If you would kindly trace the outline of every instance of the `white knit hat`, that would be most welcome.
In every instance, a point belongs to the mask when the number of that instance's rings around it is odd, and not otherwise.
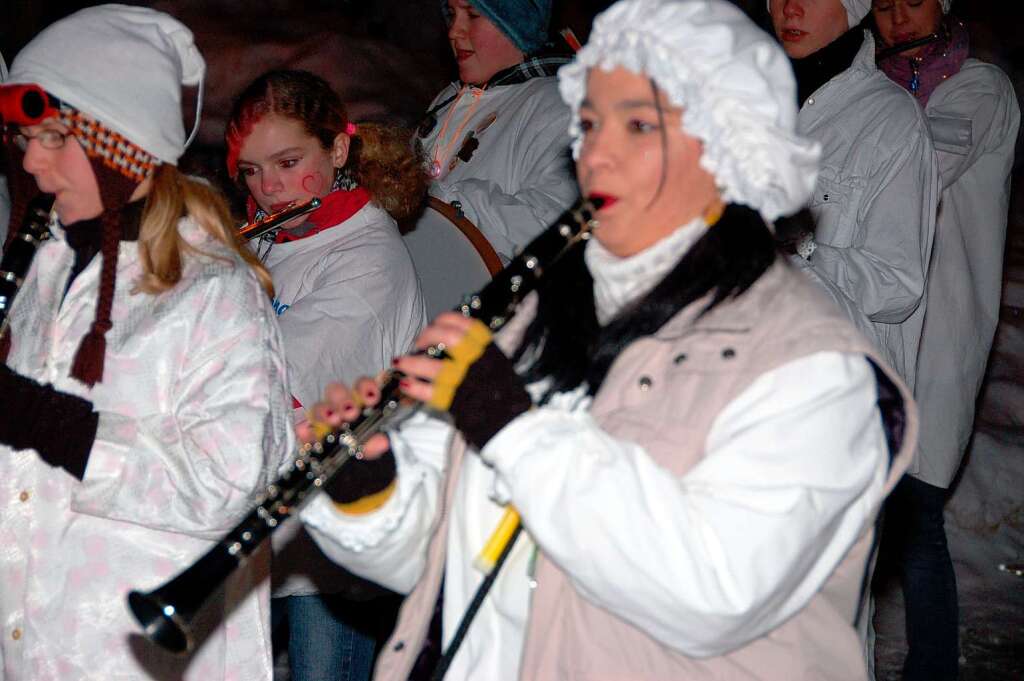
[[[851,28],[858,25],[871,10],[871,0],[841,0],[842,3],[847,13],[849,25]]]
[[[683,108],[682,129],[703,142],[702,166],[714,176],[725,201],[747,205],[759,211],[769,221],[793,213],[805,205],[812,194],[818,171],[819,145],[795,134],[796,108],[795,83],[789,63],[778,43],[758,28],[737,8],[725,0],[621,0],[597,17],[587,44],[577,54],[574,62],[559,69],[561,95],[572,110],[573,154],[578,157],[581,143],[579,108],[585,95],[587,71],[593,67],[609,70],[619,67],[651,77],[674,105]]]
[[[871,7],[871,0],[840,0],[840,1],[847,13],[849,27],[851,28],[858,25],[870,11]],[[771,0],[766,0],[766,6],[770,10],[770,6]],[[952,0],[942,0],[943,4],[948,4]]]
[[[11,67],[9,82],[13,84],[37,84],[54,96],[94,118],[164,162],[175,164],[187,146],[181,112],[181,85],[199,85],[196,119],[197,124],[201,107],[205,63],[194,43],[191,31],[171,16],[148,8],[110,4],[84,9],[53,24],[43,31],[18,54]]]

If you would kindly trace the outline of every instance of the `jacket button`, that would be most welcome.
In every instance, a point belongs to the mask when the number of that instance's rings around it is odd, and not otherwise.
[[[393,651],[395,652],[399,652],[404,649],[405,646],[404,641],[397,641],[393,646]]]
[[[13,640],[17,641],[21,639],[22,633],[21,629],[15,628],[12,632],[11,636]]]
[[[680,364],[687,360],[687,353],[680,353],[672,360],[676,365]]]
[[[643,376],[638,380],[639,387],[641,391],[646,392],[650,390],[653,384],[653,380],[648,376]]]
[[[727,348],[722,351],[721,355],[723,359],[733,359],[736,355],[736,351],[732,348]]]
[[[28,491],[22,491],[19,495],[19,500],[22,502],[26,502],[30,497],[30,495]]]
[[[815,99],[812,97],[811,97],[807,99],[807,104],[810,105],[814,105],[815,103]]]

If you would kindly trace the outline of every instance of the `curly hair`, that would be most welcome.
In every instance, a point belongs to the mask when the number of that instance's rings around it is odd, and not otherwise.
[[[237,163],[240,147],[258,121],[270,113],[299,121],[310,135],[316,138],[325,150],[330,150],[339,134],[348,132],[350,120],[345,106],[340,97],[324,79],[308,71],[296,70],[278,70],[265,73],[250,84],[234,102],[225,135],[228,151],[227,163],[230,175],[237,179]],[[411,143],[412,133],[400,127],[377,123],[361,123],[352,139],[348,159],[344,168],[354,180],[368,191],[374,202],[387,211],[398,221],[415,213],[422,205],[428,183],[420,153]]]

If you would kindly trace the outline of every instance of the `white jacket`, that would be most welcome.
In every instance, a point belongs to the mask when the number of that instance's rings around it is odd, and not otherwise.
[[[932,146],[922,112],[912,97],[875,67],[874,39],[868,34],[852,65],[814,92],[801,107],[798,116],[798,131],[822,144],[821,172],[809,207],[816,221],[815,240],[817,247],[809,262],[809,274],[823,284],[912,389],[924,312],[925,280],[935,227],[935,209],[938,199],[938,175]]]
[[[0,447],[0,640],[6,681],[46,681],[130,679],[270,679],[272,675],[266,577],[267,553],[259,553],[229,580],[225,596],[203,611],[215,621],[225,618],[191,659],[176,660],[139,638],[139,629],[125,604],[128,591],[154,589],[209,549],[249,507],[293,448],[280,338],[269,302],[253,273],[235,256],[185,217],[178,230],[192,246],[221,257],[186,256],[182,279],[172,290],[155,296],[131,291],[141,269],[136,243],[121,243],[111,329],[106,335],[105,379],[90,389],[69,376],[73,355],[93,320],[102,257],[94,258],[62,297],[74,255],[55,224],[55,238],[40,249],[12,312],[13,347],[7,364],[20,373],[91,401],[100,419],[83,481],[43,462],[34,451]]]
[[[289,383],[293,395],[307,408],[322,399],[327,384],[335,380],[350,384],[359,376],[374,376],[389,365],[392,358],[406,352],[425,324],[425,313],[415,269],[394,220],[382,209],[370,202],[345,222],[308,237],[273,245],[262,259],[274,279],[276,308],[287,355]]]
[[[350,384],[359,376],[374,376],[389,366],[392,358],[407,352],[427,320],[415,269],[393,218],[371,202],[345,221],[306,238],[274,244],[263,258],[276,285],[274,303],[283,336],[292,395],[307,409],[322,399],[328,382],[339,381]],[[322,556],[295,521],[274,534],[274,596],[343,592],[357,600],[378,592],[346,574]]]
[[[955,475],[972,430],[975,405],[999,316],[1003,257],[1009,202],[1009,182],[1020,115],[1012,84],[1000,68],[969,58],[959,72],[937,87],[930,97],[926,110],[937,154],[943,188],[928,286],[928,305],[918,361],[917,397],[922,421],[919,452],[911,473],[934,486],[948,487]]]
[[[496,86],[485,90],[470,85],[462,96],[436,113],[437,125],[422,142],[428,164],[436,159],[442,169],[442,175],[432,183],[429,194],[449,203],[458,201],[469,220],[482,231],[504,262],[508,262],[519,249],[553,222],[578,197],[578,188],[573,175],[568,132],[570,112],[562,100],[554,77],[536,77],[522,83]],[[470,131],[480,143],[467,163],[455,158]],[[430,108],[458,93],[458,84],[452,84],[441,92]]]

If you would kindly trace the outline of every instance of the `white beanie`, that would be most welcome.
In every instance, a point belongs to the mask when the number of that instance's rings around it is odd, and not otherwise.
[[[47,27],[18,54],[12,65],[9,80],[11,84],[37,84],[49,93],[100,122],[164,162],[175,165],[187,145],[182,119],[181,96],[182,85],[200,85],[196,119],[197,124],[201,106],[205,63],[194,43],[191,31],[171,16],[148,8],[111,4],[84,9]]]
[[[796,88],[789,62],[778,43],[753,24],[743,12],[725,0],[621,0],[597,17],[587,44],[578,52],[574,62],[559,69],[560,94],[572,110],[573,155],[578,156],[582,139],[578,110],[585,95],[587,73],[590,68],[609,70],[619,67],[651,77],[674,105],[683,108],[682,130],[704,143],[700,164],[713,175],[725,201],[746,205],[757,210],[769,222],[802,208],[812,194],[818,171],[819,145],[796,134]]]
[[[871,0],[840,0],[840,1],[847,13],[848,19],[848,24],[850,28],[858,25],[870,11],[871,7]],[[770,12],[770,6],[771,0],[766,0],[766,5]],[[948,4],[952,0],[942,0],[943,4]]]
[[[871,0],[841,0],[842,3],[847,13],[849,25],[851,28],[858,25],[867,15],[871,9]]]

